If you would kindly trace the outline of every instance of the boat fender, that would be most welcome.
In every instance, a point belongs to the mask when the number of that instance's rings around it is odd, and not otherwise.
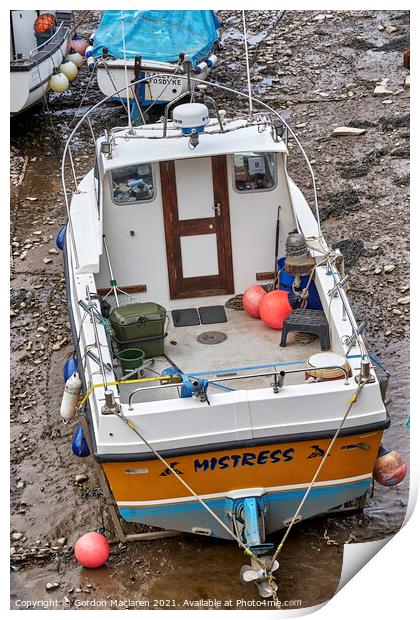
[[[66,60],[61,64],[60,65],[60,71],[67,77],[70,82],[74,80],[77,76],[78,72],[78,69],[76,65],[70,60]]]
[[[75,417],[81,388],[81,381],[77,372],[76,372],[68,378],[65,385],[62,401],[60,409],[60,415],[66,423]]]
[[[206,62],[204,61],[197,64],[194,69],[195,74],[197,74],[197,75],[203,72],[208,66]]]
[[[211,68],[215,65],[217,61],[217,57],[215,54],[211,54],[208,58],[206,62],[206,63],[209,68]]]
[[[71,48],[69,53],[66,58],[66,60],[67,60],[74,63],[79,70],[83,65],[83,56],[77,51],[73,48]]]
[[[60,250],[62,251],[64,247],[65,238],[66,234],[66,226],[68,225],[64,224],[57,235],[56,240],[56,247]]]
[[[72,443],[72,451],[75,456],[82,457],[86,457],[90,455],[89,448],[81,425],[78,425],[73,438]]]
[[[86,52],[87,66],[89,71],[93,70],[95,66],[95,59],[93,53],[93,47],[91,46],[87,48]]]
[[[59,70],[58,68],[54,68],[53,73],[50,79],[49,86],[53,92],[62,93],[66,91],[69,86],[69,81],[66,75]]]
[[[64,381],[66,382],[69,378],[72,375],[76,372],[78,367],[78,363],[76,359],[72,357],[65,362],[63,369],[63,373]]]
[[[407,473],[408,468],[407,464],[400,454],[396,450],[389,451],[381,445],[379,449],[373,473],[375,481],[386,487],[395,486],[401,483],[404,479]]]

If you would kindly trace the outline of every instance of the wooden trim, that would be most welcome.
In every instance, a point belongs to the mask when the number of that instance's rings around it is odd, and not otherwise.
[[[147,288],[146,284],[141,284],[137,285],[123,286],[118,286],[118,290],[130,294],[147,292]],[[97,289],[97,293],[101,296],[103,296],[110,292],[111,288],[107,287],[108,288],[101,288]]]
[[[234,293],[233,266],[231,238],[229,197],[227,167],[227,159],[226,155],[220,155],[212,158],[212,168],[213,178],[214,198],[215,204],[220,202],[221,208],[221,216],[215,218],[221,233],[223,244],[219,253],[219,265],[223,265],[226,293]]]
[[[260,272],[256,273],[256,281],[273,280],[276,276],[275,272]]]
[[[170,295],[170,299],[175,299],[178,291],[177,270],[181,273],[181,262],[180,247],[178,252],[175,247],[174,228],[174,219],[178,220],[178,215],[176,190],[175,161],[160,161],[160,168],[161,185],[165,235],[166,243],[167,261]]]

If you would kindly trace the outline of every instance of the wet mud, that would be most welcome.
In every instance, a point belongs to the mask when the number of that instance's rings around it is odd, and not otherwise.
[[[11,606],[15,609],[45,601],[45,609],[136,608],[178,608],[270,609],[253,588],[240,585],[238,575],[245,558],[233,543],[184,535],[177,538],[122,545],[114,541],[108,565],[98,570],[80,569],[71,550],[80,534],[97,529],[113,539],[113,529],[90,458],[78,459],[70,452],[75,423],[64,425],[58,415],[63,387],[62,367],[74,351],[66,311],[62,256],[54,250],[54,238],[67,219],[60,179],[60,156],[65,139],[80,116],[102,97],[85,67],[64,96],[50,95],[47,104],[11,121],[11,263]],[[253,93],[277,109],[289,111],[289,121],[298,134],[314,168],[325,237],[342,249],[350,276],[350,295],[357,319],[366,321],[365,335],[370,347],[391,374],[386,403],[392,420],[383,443],[408,458],[409,358],[409,88],[404,87],[407,71],[402,64],[402,50],[408,46],[409,14],[403,11],[285,11],[247,11]],[[281,555],[277,576],[280,600],[300,607],[318,604],[333,596],[340,578],[344,542],[372,541],[396,533],[404,520],[409,487],[408,478],[399,487],[386,489],[376,485],[362,514],[337,517],[326,516],[296,525]],[[221,11],[223,48],[212,79],[247,92],[240,12]],[[92,142],[89,129],[80,131],[73,149],[76,173],[79,178],[91,167]],[[92,115],[92,126],[97,136],[104,127],[124,123],[124,112],[118,104],[109,103]],[[313,205],[310,178],[296,150],[291,144],[289,165],[292,176]],[[246,110],[246,100],[228,94],[218,99],[229,115]],[[332,136],[333,129],[344,124],[367,129],[358,137]],[[390,94],[373,96],[374,87],[385,79]],[[97,11],[80,29],[89,33],[100,16]]]

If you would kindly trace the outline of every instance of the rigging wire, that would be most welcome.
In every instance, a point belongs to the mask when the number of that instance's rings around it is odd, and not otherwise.
[[[251,87],[250,70],[248,50],[247,33],[246,23],[245,10],[242,11],[243,27],[244,40],[245,50],[246,65],[247,77],[248,91],[249,107],[249,112],[251,116],[253,112],[252,96]]]

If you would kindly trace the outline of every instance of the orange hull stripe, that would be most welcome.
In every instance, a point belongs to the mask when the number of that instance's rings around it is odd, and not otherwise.
[[[170,464],[199,495],[219,494],[247,488],[265,488],[304,484],[311,480],[331,440],[325,439],[277,444],[270,444],[236,450],[230,449],[214,452],[172,457],[167,460]],[[125,462],[110,462],[102,464],[117,503],[155,501],[187,496],[185,488],[170,471],[166,471],[160,460],[154,459],[149,461]],[[372,472],[383,431],[377,431],[368,434],[338,438],[319,475],[318,482],[352,478]]]

